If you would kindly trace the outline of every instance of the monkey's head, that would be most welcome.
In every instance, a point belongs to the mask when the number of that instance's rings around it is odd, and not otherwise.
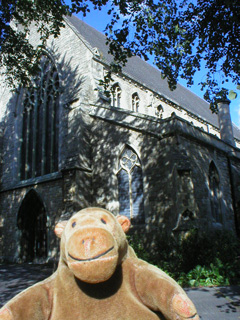
[[[78,212],[67,221],[62,221],[57,224],[55,228],[55,233],[61,240],[61,259],[67,264],[69,268],[79,280],[90,283],[97,283],[106,281],[112,276],[116,268],[126,257],[128,246],[125,233],[130,229],[130,222],[128,218],[124,216],[115,217],[112,213],[104,209],[98,208],[87,208]]]

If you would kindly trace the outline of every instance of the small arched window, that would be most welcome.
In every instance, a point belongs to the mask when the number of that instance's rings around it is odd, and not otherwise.
[[[40,63],[40,72],[32,82],[32,86],[24,92],[23,109],[22,141],[21,146],[21,180],[23,180],[44,175],[58,170],[58,137],[59,115],[59,77],[55,66],[52,61],[47,55],[42,55]]]
[[[139,111],[139,107],[140,101],[139,97],[137,93],[134,93],[132,96],[132,111],[138,112]]]
[[[113,85],[111,89],[112,97],[112,105],[113,107],[117,107],[120,108],[121,98],[121,89],[117,82],[116,84]]]
[[[119,161],[118,182],[119,199],[120,211],[119,213],[126,216],[131,219],[132,223],[144,223],[144,208],[143,189],[143,185],[142,170],[139,158],[132,148],[127,146],[123,151],[120,157]]]
[[[155,114],[158,118],[162,119],[164,110],[162,105],[161,104],[157,106],[155,110]]]
[[[210,163],[209,170],[209,181],[210,195],[211,207],[212,215],[215,221],[218,222],[222,223],[222,215],[221,210],[220,195],[221,197],[220,190],[220,181],[218,172],[216,167],[213,161]]]

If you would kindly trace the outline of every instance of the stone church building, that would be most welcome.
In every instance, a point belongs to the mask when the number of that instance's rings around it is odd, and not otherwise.
[[[56,222],[87,206],[97,206],[105,208],[116,214],[124,214],[131,219],[133,228],[139,228],[144,232],[160,232],[164,230],[177,233],[195,228],[206,231],[224,229],[239,233],[240,190],[240,130],[231,124],[228,101],[219,102],[219,115],[212,114],[207,103],[179,84],[175,91],[170,91],[166,81],[162,79],[159,71],[137,57],[131,58],[120,74],[114,74],[111,86],[111,99],[104,95],[98,83],[108,70],[112,58],[108,53],[103,35],[77,18],[72,17],[65,20],[66,25],[58,39],[49,39],[47,49],[41,60],[41,72],[33,81],[32,89],[27,90],[21,89],[18,94],[11,94],[3,79],[0,84],[0,146],[1,150],[0,221],[0,260],[17,261],[47,261],[56,258],[58,245],[53,230]],[[34,45],[38,45],[38,36],[33,30],[30,40]]]

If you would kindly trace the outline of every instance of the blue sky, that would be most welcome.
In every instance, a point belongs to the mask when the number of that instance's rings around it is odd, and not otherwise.
[[[105,28],[108,21],[107,10],[105,7],[102,11],[95,10],[91,10],[91,12],[85,17],[83,17],[82,13],[81,13],[77,15],[80,19],[84,21],[96,29],[101,32],[103,32]],[[231,101],[230,107],[230,111],[232,120],[236,126],[237,125],[240,129],[240,90],[236,90],[238,91],[238,96],[236,100]],[[194,85],[187,89],[189,89],[190,90],[200,97],[203,98],[203,93],[200,89],[200,87],[198,84],[207,72],[206,69],[203,68],[195,75],[194,80]],[[230,80],[227,85],[224,86],[228,88],[228,89],[232,89],[235,90],[235,85],[233,85]],[[180,78],[179,83],[182,85],[186,87],[186,82]]]

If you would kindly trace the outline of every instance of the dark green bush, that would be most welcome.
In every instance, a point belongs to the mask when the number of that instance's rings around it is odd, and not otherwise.
[[[197,230],[192,230],[184,236],[171,236],[164,234],[155,234],[150,247],[152,234],[145,236],[133,235],[129,237],[129,241],[139,258],[156,265],[169,274],[183,286],[216,285],[240,284],[240,242],[233,233],[225,231],[219,231],[211,234],[203,233],[200,234]]]

